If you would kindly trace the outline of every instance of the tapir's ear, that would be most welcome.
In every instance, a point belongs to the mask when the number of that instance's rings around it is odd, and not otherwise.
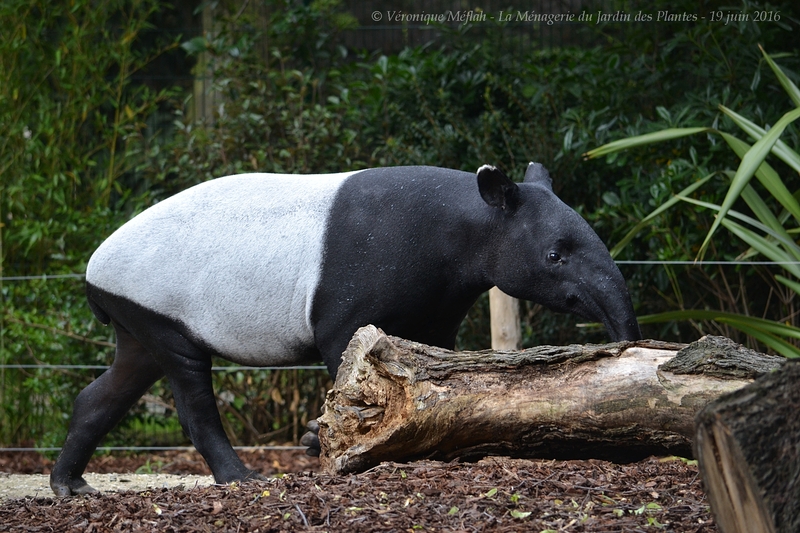
[[[552,190],[552,180],[547,170],[540,163],[530,162],[526,171],[524,179],[524,183],[538,183]]]
[[[501,171],[495,167],[490,165],[482,165],[477,172],[477,177],[478,185],[481,196],[487,204],[493,207],[509,211],[513,210],[517,207],[519,200],[519,189],[517,185]]]

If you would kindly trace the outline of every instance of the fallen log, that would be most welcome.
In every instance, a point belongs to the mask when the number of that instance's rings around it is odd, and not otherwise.
[[[736,359],[725,358],[705,339],[688,346],[654,341],[621,342],[602,345],[545,346],[518,351],[453,352],[390,336],[371,325],[357,331],[343,357],[334,388],[327,393],[323,416],[319,418],[322,467],[333,474],[363,471],[385,460],[400,461],[427,458],[444,460],[475,459],[487,455],[506,455],[514,457],[597,458],[631,462],[652,454],[691,455],[695,413],[713,399],[750,383],[756,374],[777,366],[782,359],[761,354]],[[658,367],[677,357],[676,371]]]
[[[789,361],[778,371],[766,374],[750,385],[721,397],[707,406],[698,414],[695,451],[707,495],[720,533],[795,533],[800,531],[800,413],[800,362]]]

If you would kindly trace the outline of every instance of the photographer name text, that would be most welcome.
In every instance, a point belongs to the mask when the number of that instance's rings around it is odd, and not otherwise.
[[[564,23],[591,23],[595,24],[617,22],[627,23],[666,22],[696,22],[705,20],[726,25],[734,23],[749,22],[777,22],[781,20],[780,11],[770,10],[758,10],[749,12],[716,10],[704,13],[676,12],[661,10],[654,12],[628,12],[624,11],[606,12],[601,11],[574,13],[544,13],[533,10],[500,11],[495,15],[478,9],[472,10],[448,11],[444,13],[429,13],[425,12],[411,13],[398,10],[374,11],[371,17],[373,21],[378,22],[384,19],[390,23],[444,24],[453,23],[462,24],[495,21],[503,23],[542,23],[548,25]]]

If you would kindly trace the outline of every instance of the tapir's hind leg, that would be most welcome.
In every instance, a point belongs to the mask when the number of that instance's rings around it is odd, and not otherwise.
[[[50,476],[50,485],[57,496],[95,492],[82,477],[84,471],[93,453],[105,435],[116,425],[135,402],[164,374],[161,368],[147,350],[123,328],[114,323],[117,340],[115,359],[110,368],[81,392],[74,403],[73,414],[66,440]]]
[[[213,350],[192,337],[184,325],[142,308],[138,308],[123,300],[115,300],[112,296],[100,294],[105,298],[106,307],[114,308],[117,315],[128,317],[136,316],[136,320],[130,322],[130,330],[135,332],[169,380],[181,426],[208,464],[216,481],[220,483],[251,479],[265,479],[264,477],[245,467],[231,445],[222,425],[213,390],[211,374]]]
[[[250,479],[267,479],[261,475],[245,467],[231,445],[222,425],[212,385],[210,358],[202,359],[175,353],[159,354],[167,374],[173,393],[180,422],[184,430],[208,464],[217,483],[225,483]]]

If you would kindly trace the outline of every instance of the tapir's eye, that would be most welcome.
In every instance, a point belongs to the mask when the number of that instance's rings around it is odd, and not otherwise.
[[[548,260],[553,263],[557,263],[561,262],[561,256],[558,252],[552,251],[548,253]]]

